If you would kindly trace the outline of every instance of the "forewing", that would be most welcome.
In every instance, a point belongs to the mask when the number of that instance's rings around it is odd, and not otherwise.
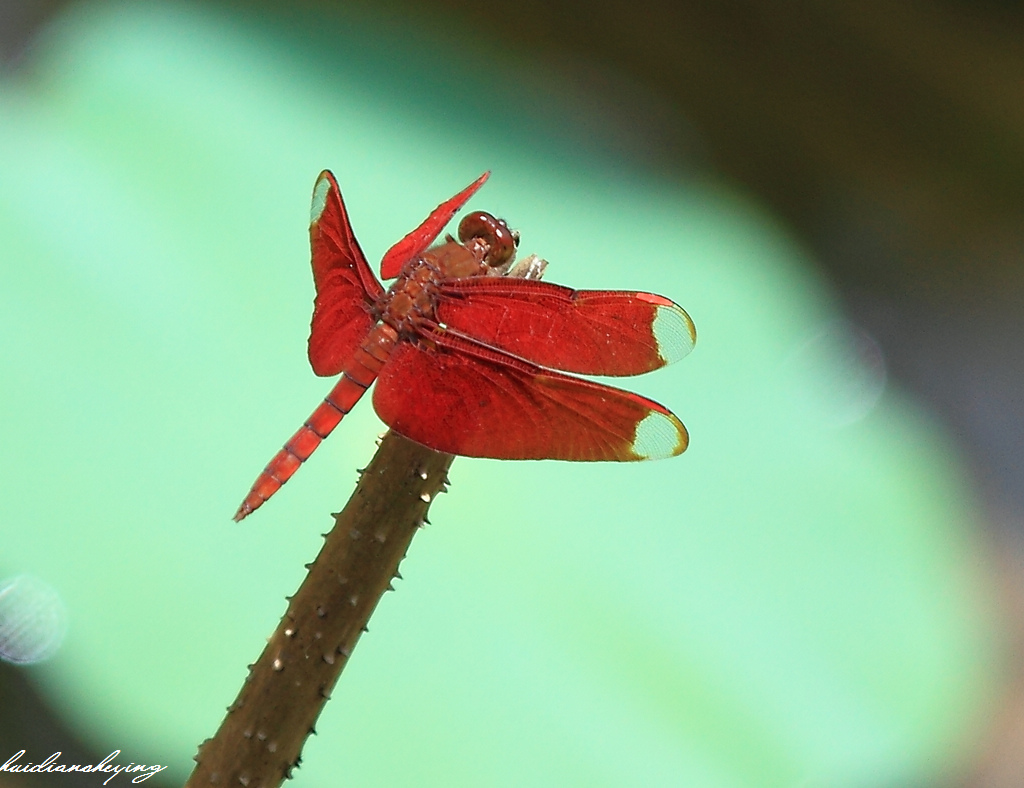
[[[697,338],[694,325],[683,309],[665,297],[649,293],[620,291],[580,291],[543,281],[495,277],[449,279],[441,284],[438,321],[480,341],[546,367],[583,374],[622,376],[644,373],[681,359],[691,351]]]
[[[337,182],[331,172],[325,170],[319,177],[314,188],[311,208],[310,231],[313,273],[316,291],[308,348],[309,359],[315,374],[323,376],[332,376],[340,373],[345,363],[375,322],[368,309],[384,291],[374,276],[352,231]]]
[[[449,331],[440,330],[416,344],[404,341],[395,349],[379,375],[374,394],[374,406],[382,420],[399,433],[436,450],[460,455],[506,459],[554,459],[578,461],[630,461],[674,456],[685,450],[689,438],[681,422],[663,406],[638,395],[548,370]]]
[[[435,208],[423,223],[391,247],[384,256],[381,263],[381,277],[385,280],[397,277],[403,265],[426,250],[458,211],[486,181],[490,174],[488,170],[463,190]]]

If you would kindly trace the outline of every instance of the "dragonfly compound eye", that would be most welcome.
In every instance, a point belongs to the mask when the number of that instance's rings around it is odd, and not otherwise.
[[[466,215],[459,224],[458,235],[461,242],[466,243],[474,239],[481,239],[488,247],[484,260],[491,268],[503,265],[513,257],[518,243],[518,234],[511,230],[504,220],[497,219],[489,213],[479,211]]]

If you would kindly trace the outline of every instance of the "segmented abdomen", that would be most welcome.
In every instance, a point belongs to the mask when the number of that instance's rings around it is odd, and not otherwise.
[[[274,457],[259,476],[234,516],[234,521],[239,521],[257,509],[277,491],[297,470],[354,406],[376,378],[398,340],[396,330],[387,324],[380,323],[371,330],[344,368],[340,379],[303,425]]]

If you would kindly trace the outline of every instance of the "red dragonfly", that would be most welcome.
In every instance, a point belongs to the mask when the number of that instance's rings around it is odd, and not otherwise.
[[[234,517],[237,522],[255,510],[277,491],[341,421],[376,379],[373,403],[380,418],[396,432],[437,451],[458,455],[504,459],[554,459],[578,461],[630,461],[663,458],[683,453],[689,440],[683,424],[665,407],[639,395],[554,371],[613,376],[637,375],[678,360],[691,351],[697,337],[690,317],[670,299],[644,292],[575,290],[535,279],[547,263],[532,255],[514,266],[518,235],[503,221],[483,212],[470,213],[460,222],[457,241],[447,234],[443,243],[430,247],[446,225],[488,178],[488,172],[434,210],[424,222],[386,252],[381,264],[382,279],[398,278],[386,291],[374,276],[354,236],[335,176],[324,170],[313,190],[310,231],[316,297],[307,352],[315,374],[342,378],[260,475]]]

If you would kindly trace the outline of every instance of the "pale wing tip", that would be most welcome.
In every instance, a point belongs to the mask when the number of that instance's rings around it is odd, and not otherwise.
[[[668,304],[658,305],[652,327],[658,346],[659,354],[666,364],[674,363],[685,357],[693,350],[696,340],[696,330],[693,322],[687,313],[676,304],[669,302]]]
[[[650,460],[663,459],[680,454],[686,450],[689,438],[685,426],[671,413],[651,410],[637,425],[631,450],[640,460]]]
[[[310,220],[310,225],[315,224],[321,217],[326,207],[329,193],[332,186],[332,177],[330,171],[324,170],[319,176],[315,184],[311,201]]]

